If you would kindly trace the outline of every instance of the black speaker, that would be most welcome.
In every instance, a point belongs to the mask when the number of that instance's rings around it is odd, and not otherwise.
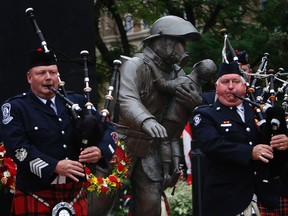
[[[1,28],[0,39],[0,100],[1,104],[8,98],[17,94],[28,91],[29,86],[26,79],[27,65],[27,55],[31,49],[35,49],[41,46],[40,40],[30,20],[25,12],[27,8],[33,8],[35,17],[38,25],[47,43],[48,47],[56,53],[60,75],[62,80],[66,83],[65,86],[66,90],[80,91],[83,92],[84,84],[84,75],[82,61],[80,55],[81,50],[87,50],[89,53],[89,71],[92,75],[90,79],[92,90],[96,88],[95,63],[95,33],[94,10],[94,0],[81,1],[71,0],[51,0],[43,1],[35,0],[25,1],[10,0],[1,2],[0,24]]]
[[[15,95],[28,91],[29,87],[26,77],[27,67],[27,54],[33,49],[41,47],[40,40],[30,20],[25,12],[27,8],[33,8],[37,23],[50,49],[54,51],[58,60],[58,65],[61,78],[65,83],[66,90],[80,91],[83,92],[84,84],[84,69],[81,63],[80,51],[85,50],[89,51],[92,64],[89,65],[89,74],[91,71],[90,83],[92,90],[96,89],[95,66],[95,42],[94,7],[94,0],[77,1],[79,0],[48,0],[44,1],[34,0],[26,1],[28,0],[10,0],[1,2],[0,21],[0,100],[1,105],[7,99]],[[10,215],[10,211],[12,198],[12,194],[2,194],[1,192],[0,196],[6,198],[0,201],[6,201],[0,215]],[[91,100],[94,95],[91,94]]]

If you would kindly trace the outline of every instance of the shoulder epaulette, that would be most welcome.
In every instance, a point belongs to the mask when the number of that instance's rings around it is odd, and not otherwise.
[[[212,104],[202,104],[204,105],[200,105],[194,108],[196,109],[194,110],[203,108],[207,107],[211,107],[214,105]]]
[[[27,95],[26,91],[25,93],[19,94],[10,98],[7,99],[6,102],[12,101],[12,100],[26,97]]]

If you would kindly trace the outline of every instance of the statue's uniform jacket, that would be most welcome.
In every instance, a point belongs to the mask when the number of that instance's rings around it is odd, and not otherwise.
[[[142,57],[135,57],[125,62],[121,67],[121,73],[119,97],[120,107],[120,113],[119,124],[126,126],[135,131],[143,132],[141,128],[143,121],[150,118],[156,119],[159,123],[162,120],[164,112],[173,96],[169,94],[159,91],[153,81],[153,73],[147,64],[144,62]],[[129,146],[138,144],[137,149],[139,153],[139,148],[146,148],[141,152],[147,152],[147,155],[140,155],[132,153],[132,157],[142,157],[142,164],[144,171],[149,177],[152,180],[157,181],[161,181],[161,171],[159,159],[159,155],[157,155],[156,144],[157,141],[150,139],[142,139],[138,137],[136,142],[135,139],[127,139],[128,144]],[[177,74],[175,71],[174,66],[167,67],[160,59],[150,48],[146,47],[143,52],[145,57],[153,60],[153,61],[166,80],[171,80],[176,78],[185,74],[183,70],[180,70]]]

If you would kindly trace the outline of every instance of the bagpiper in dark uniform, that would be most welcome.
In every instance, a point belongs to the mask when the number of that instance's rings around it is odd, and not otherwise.
[[[252,109],[248,103],[243,103],[245,111],[245,122],[243,122],[237,112],[229,108],[224,106],[217,101],[214,105],[204,105],[197,108],[194,112],[195,116],[193,120],[194,124],[194,128],[193,132],[203,151],[207,156],[208,172],[205,179],[206,183],[203,196],[204,196],[203,210],[209,215],[235,215],[245,209],[251,201],[254,193],[254,167],[251,158],[252,147],[257,144],[260,134],[254,121],[254,114]]]
[[[233,107],[223,105],[218,98],[214,104],[200,106],[193,111],[193,133],[202,151],[207,156],[207,172],[205,176],[205,183],[203,191],[203,216],[223,216],[221,215],[234,216],[240,214],[252,203],[256,206],[256,202],[251,202],[255,191],[254,160],[252,160],[253,147],[259,144],[260,136],[260,132],[254,120],[254,112],[252,107],[246,102],[241,103]],[[228,74],[241,74],[238,65],[234,62],[230,64],[222,63],[219,68],[218,77]],[[237,91],[245,95],[245,83],[243,78],[242,83],[242,87],[236,87],[238,82],[235,80],[230,80],[229,87],[225,87],[231,91]],[[235,109],[238,106],[245,110],[243,114],[244,122]],[[232,90],[231,82],[235,85]],[[225,86],[220,88],[224,91]],[[257,211],[257,207],[252,209]]]
[[[75,130],[74,121],[69,110],[66,106],[65,101],[57,95],[51,99],[54,105],[54,109],[45,105],[46,100],[37,96],[31,91],[8,99],[1,107],[1,128],[5,147],[10,156],[17,164],[17,174],[16,191],[14,199],[14,210],[16,215],[23,215],[32,214],[51,215],[52,208],[58,203],[64,201],[72,205],[78,215],[87,215],[87,200],[86,193],[83,189],[82,183],[85,179],[77,175],[79,182],[75,182],[72,178],[55,173],[55,168],[59,162],[66,159],[74,161],[78,163],[79,159],[81,145],[77,143],[79,139]],[[107,166],[112,158],[117,141],[117,136],[111,124],[106,123],[102,134],[94,134],[99,136],[97,146],[101,151],[102,158],[98,160],[98,165]],[[37,53],[31,54],[29,68],[36,66],[57,64],[52,57],[38,50]],[[84,95],[70,92],[68,96],[70,100],[84,108],[86,101]],[[94,112],[96,119],[100,119],[100,114],[96,111]],[[30,209],[25,205],[33,203],[34,208]]]

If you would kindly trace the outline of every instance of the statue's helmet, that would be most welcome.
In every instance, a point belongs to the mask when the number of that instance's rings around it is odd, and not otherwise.
[[[143,43],[148,43],[153,39],[158,37],[165,36],[180,37],[186,40],[198,40],[200,39],[200,35],[196,28],[191,24],[192,23],[181,18],[177,16],[169,15],[167,16],[162,17],[155,21],[150,30],[150,36],[149,36],[144,39],[143,38]]]

